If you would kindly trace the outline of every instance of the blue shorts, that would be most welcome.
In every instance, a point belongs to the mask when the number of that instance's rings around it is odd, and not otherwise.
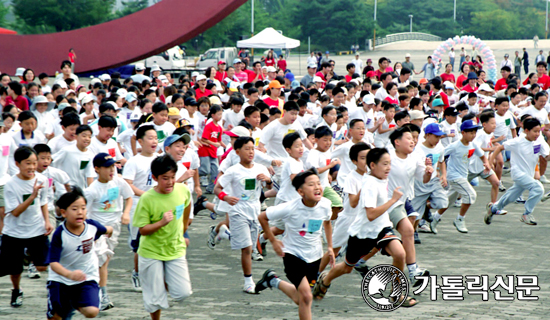
[[[332,174],[335,172],[338,172],[340,168],[340,164],[338,164],[333,167],[334,168],[329,169],[329,173]]]
[[[138,230],[138,232],[137,236],[135,240],[134,239],[130,240],[130,245],[134,253],[137,253],[137,251],[139,247],[139,243],[141,235]]]
[[[73,313],[73,311],[83,307],[95,307],[99,308],[100,302],[100,291],[98,283],[95,281],[86,281],[82,283],[70,286],[56,281],[48,281],[47,285],[48,295],[47,317],[50,319],[56,314],[64,319]]]
[[[184,232],[184,237],[185,239],[189,239],[189,236],[187,231]]]
[[[0,276],[11,275],[20,275],[23,271],[23,262],[25,258],[25,252],[29,256],[28,260],[33,262],[35,266],[47,266],[48,264],[47,260],[50,243],[48,237],[43,235],[31,238],[24,239],[20,238],[15,238],[7,235],[3,235],[0,247]]]
[[[407,199],[405,201],[404,207],[408,217],[409,216],[412,214],[414,214],[418,215],[418,213],[414,209],[411,203],[411,200]]]

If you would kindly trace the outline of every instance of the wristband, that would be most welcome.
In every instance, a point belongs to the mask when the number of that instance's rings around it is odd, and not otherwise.
[[[221,191],[218,195],[218,198],[223,201],[225,196],[227,196],[227,195],[226,193],[222,191],[222,193]]]

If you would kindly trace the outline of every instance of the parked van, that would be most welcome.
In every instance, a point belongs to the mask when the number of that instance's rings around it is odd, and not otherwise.
[[[205,69],[209,67],[217,67],[217,64],[220,60],[225,61],[228,66],[232,64],[234,58],[238,57],[238,53],[237,48],[233,47],[224,47],[222,48],[214,48],[210,49],[200,56],[199,60],[196,65],[196,68],[201,69]]]
[[[186,67],[186,63],[184,58],[181,52],[182,50],[177,46],[169,49],[152,57],[146,58],[143,62],[146,68],[149,68],[154,65],[159,65],[162,70],[173,70],[182,69]]]

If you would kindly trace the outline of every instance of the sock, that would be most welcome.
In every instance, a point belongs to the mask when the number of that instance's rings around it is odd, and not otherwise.
[[[267,241],[264,236],[264,234],[261,234],[259,237],[259,242],[262,244],[267,242]]]
[[[137,277],[138,275],[139,277],[139,272],[137,272],[134,270],[132,270],[132,275]]]
[[[100,287],[100,289],[102,296],[108,295],[107,294],[107,290],[105,285],[104,287]]]
[[[254,281],[253,280],[252,275],[244,275],[244,280],[245,286],[254,285]]]
[[[279,285],[281,281],[278,277],[275,277],[270,280],[269,285],[273,288],[277,288],[278,290],[279,286]]]
[[[465,217],[460,215],[459,213],[457,216],[457,220],[464,220]]]
[[[407,265],[409,272],[409,274],[413,274],[416,269],[417,269],[417,264],[415,263],[411,263],[413,264],[409,264]]]
[[[437,221],[439,221],[440,220],[442,215],[438,213],[435,213],[433,216],[433,218]]]
[[[219,230],[217,237],[217,240],[220,241],[223,239],[228,240],[230,240],[230,236],[231,234],[228,228],[224,225],[222,225]]]

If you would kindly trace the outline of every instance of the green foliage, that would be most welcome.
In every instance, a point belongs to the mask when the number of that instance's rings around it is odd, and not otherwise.
[[[123,6],[122,10],[117,10],[114,15],[115,18],[120,18],[131,14],[146,8],[148,7],[148,0],[131,0],[127,1],[122,1]]]
[[[5,6],[5,5],[1,0],[0,3],[0,26],[6,26],[6,22],[5,18],[6,16],[9,12],[9,8]]]
[[[13,11],[17,17],[17,21],[24,24],[18,26],[18,31],[48,31],[53,29],[58,32],[76,29],[101,23],[109,20],[112,16],[112,9],[116,0],[13,0]]]

